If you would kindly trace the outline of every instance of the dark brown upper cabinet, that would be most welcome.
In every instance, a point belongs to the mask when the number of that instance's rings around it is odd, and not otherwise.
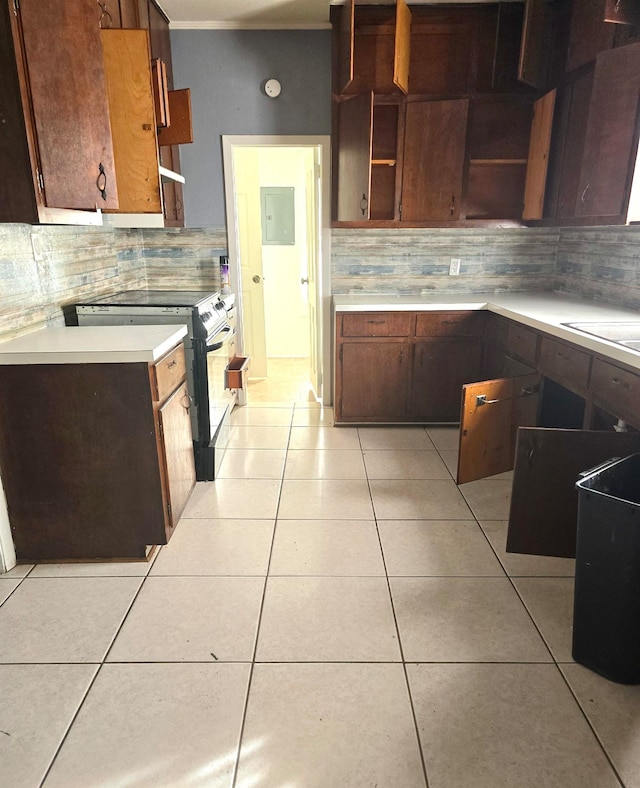
[[[337,208],[339,221],[360,221],[369,219],[370,213],[369,207],[371,183],[371,167],[373,120],[373,92],[343,99],[338,105],[338,162],[339,174]]]
[[[454,221],[460,218],[464,164],[464,155],[468,107],[468,99],[443,101],[407,102],[406,107],[401,207],[401,219],[408,222],[421,220]]]
[[[572,4],[570,36],[567,57],[567,71],[571,71],[596,59],[598,53],[613,48],[616,32],[616,26],[605,21],[605,10],[606,0],[581,0]]]
[[[99,14],[94,0],[62,0],[57,3],[43,3],[36,0],[23,0],[16,9],[12,3],[3,3],[0,12],[0,55],[3,76],[0,91],[0,149],[3,153],[3,176],[0,188],[0,220],[22,222],[93,222],[95,209],[118,208],[118,200],[104,71],[101,54]],[[88,212],[71,214],[67,211]]]
[[[640,26],[640,6],[636,0],[605,0],[605,13],[604,18],[605,22],[627,25]]]
[[[334,23],[337,31],[337,45],[335,49],[337,78],[335,87],[338,94],[344,93],[351,84],[354,77],[355,0],[346,0],[346,2],[334,12],[338,18]]]
[[[576,206],[576,216],[611,217],[623,222],[637,218],[637,210],[631,207],[632,214],[628,216],[633,177],[635,172],[638,143],[638,131],[637,122],[640,87],[640,42],[600,53],[597,57],[589,109]]]
[[[543,88],[546,82],[546,54],[544,50],[546,12],[547,0],[525,0],[525,14],[522,32],[521,48],[518,72],[518,76],[521,81],[535,88]]]

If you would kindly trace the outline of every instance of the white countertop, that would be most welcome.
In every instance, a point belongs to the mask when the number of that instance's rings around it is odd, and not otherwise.
[[[376,295],[334,295],[335,312],[386,311],[487,310],[571,342],[586,349],[598,352],[640,370],[640,353],[612,342],[589,335],[563,325],[565,323],[606,321],[617,322],[633,321],[640,322],[640,311],[596,303],[566,294],[546,292],[518,293],[467,293],[420,296]]]
[[[0,344],[0,364],[59,364],[156,362],[187,335],[187,325],[165,325],[93,326],[46,328]]]

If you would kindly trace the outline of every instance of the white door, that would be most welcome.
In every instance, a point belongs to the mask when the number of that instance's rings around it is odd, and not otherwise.
[[[307,170],[306,200],[307,222],[307,271],[306,275],[308,291],[309,325],[310,338],[309,349],[309,379],[317,398],[322,396],[322,383],[320,375],[320,365],[321,349],[319,345],[319,340],[317,306],[318,301],[317,284],[317,268],[319,236],[318,216],[320,175],[319,150],[315,148],[312,167]]]
[[[234,152],[234,165],[236,185],[236,204],[241,286],[242,290],[243,340],[243,353],[251,357],[250,378],[265,378],[267,374],[267,365],[261,235],[260,230],[261,219],[259,197],[257,151],[240,148]]]

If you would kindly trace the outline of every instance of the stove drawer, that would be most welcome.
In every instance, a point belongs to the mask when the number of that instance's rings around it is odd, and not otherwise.
[[[175,390],[186,375],[186,366],[184,344],[180,344],[160,360],[156,364],[152,369],[152,388],[154,400],[161,402],[170,394]]]
[[[247,389],[247,380],[249,368],[250,357],[245,357],[239,356],[232,359],[228,364],[225,371],[225,389]]]

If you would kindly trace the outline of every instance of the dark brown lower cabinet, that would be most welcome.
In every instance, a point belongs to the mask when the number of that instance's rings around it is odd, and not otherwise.
[[[555,381],[534,373],[502,378],[463,386],[460,444],[457,481],[461,484],[514,469],[506,551],[511,552],[562,557],[575,557],[578,500],[575,485],[582,473],[614,457],[622,457],[640,451],[640,433],[582,429],[588,419],[584,399]],[[611,427],[616,420],[612,418],[607,422],[601,418],[602,427]]]
[[[149,546],[167,543],[195,483],[192,435],[188,410],[190,402],[184,380],[184,354],[180,346],[153,367],[144,362],[122,363],[4,365],[0,377],[0,468],[17,556],[20,561],[146,559]],[[164,366],[175,370],[181,362],[182,377],[167,383]]]
[[[460,391],[464,383],[470,380],[477,380],[481,375],[483,347],[483,338],[479,337],[433,337],[415,342],[412,375],[410,414],[413,419],[419,421],[448,422],[457,422],[460,417]]]
[[[582,473],[614,457],[623,457],[640,451],[640,433],[632,432],[627,433],[533,428],[523,428],[518,431],[507,542],[507,551],[512,552],[561,557],[575,558],[578,497],[574,486]]]
[[[406,408],[410,368],[410,343],[406,341],[395,342],[389,341],[379,342],[356,341],[343,343],[340,350],[340,358],[338,388],[338,407],[341,419],[345,420],[382,422],[406,420]]]

